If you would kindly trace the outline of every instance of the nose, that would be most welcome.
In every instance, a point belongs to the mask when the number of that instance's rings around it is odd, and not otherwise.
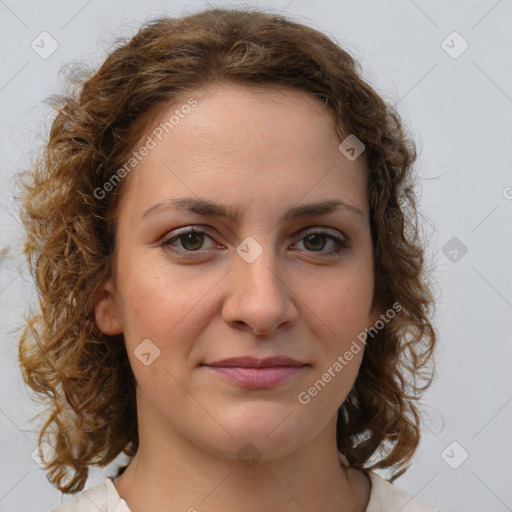
[[[285,279],[274,254],[270,249],[265,249],[254,261],[248,262],[237,254],[232,271],[228,275],[228,288],[227,297],[224,303],[222,317],[229,326],[236,329],[267,336],[272,336],[277,332],[291,327],[297,320],[296,296]]]

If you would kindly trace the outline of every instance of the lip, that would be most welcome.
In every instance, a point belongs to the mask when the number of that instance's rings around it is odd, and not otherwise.
[[[262,359],[254,357],[238,357],[225,359],[209,363],[203,364],[219,376],[244,387],[254,389],[267,389],[277,386],[294,377],[309,365],[285,356],[276,356]]]
[[[286,356],[281,355],[277,356],[269,357],[263,359],[251,356],[237,357],[228,358],[212,362],[213,363],[203,363],[207,366],[216,367],[230,367],[253,368],[289,367],[294,367],[303,366],[306,364]]]

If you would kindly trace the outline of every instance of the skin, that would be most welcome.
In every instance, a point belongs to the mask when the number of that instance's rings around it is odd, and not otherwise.
[[[370,480],[361,472],[339,464],[335,438],[337,411],[356,381],[364,350],[360,351],[306,406],[298,401],[298,394],[309,389],[379,314],[372,302],[374,289],[373,252],[367,198],[367,174],[364,154],[351,162],[339,151],[333,116],[321,99],[290,89],[258,90],[249,86],[217,83],[195,96],[199,104],[173,128],[125,179],[116,231],[115,275],[105,283],[97,300],[96,323],[108,335],[123,333],[137,387],[139,451],[115,486],[133,512],[212,511],[224,510],[296,512],[306,510],[348,512],[365,511],[370,494]],[[230,357],[249,355],[262,358],[282,354],[308,364],[292,379],[269,389],[248,389],[225,380],[201,364]],[[141,220],[142,213],[156,204],[181,197],[208,199],[240,210],[238,222],[160,205]],[[344,208],[332,213],[289,220],[282,218],[291,207],[336,198],[361,210],[359,214]],[[249,264],[235,250],[249,235],[257,241],[263,252]],[[332,253],[335,245],[329,237],[310,240],[307,235],[315,229],[343,237],[351,246],[339,255]],[[161,352],[147,367],[136,355],[136,348],[148,338]],[[176,238],[171,247],[161,240],[190,225],[205,231],[203,239]],[[250,467],[236,454],[247,442],[260,459]],[[167,120],[177,107],[173,103],[160,117]],[[203,253],[188,259],[178,254],[193,254],[198,247]]]

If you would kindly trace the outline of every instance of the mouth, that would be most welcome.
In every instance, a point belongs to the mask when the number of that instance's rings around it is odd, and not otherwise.
[[[230,358],[202,364],[219,377],[246,388],[257,389],[266,389],[275,387],[289,380],[299,374],[310,365],[285,356],[275,356],[269,358],[261,359],[253,357],[242,357]]]
[[[212,367],[231,367],[254,368],[290,367],[298,367],[303,366],[306,364],[289,357],[280,355],[281,356],[275,356],[262,359],[250,356],[229,358],[216,361],[209,363],[204,363],[204,365]]]

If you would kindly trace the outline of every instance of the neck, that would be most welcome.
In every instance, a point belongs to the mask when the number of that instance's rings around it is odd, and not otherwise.
[[[335,444],[325,440],[334,439],[335,424],[330,424],[322,436],[279,459],[259,459],[247,457],[243,460],[220,457],[202,449],[180,436],[167,434],[166,439],[146,430],[152,435],[140,435],[138,452],[128,467],[116,482],[116,487],[121,498],[125,499],[132,512],[172,512],[176,511],[205,512],[222,510],[229,511],[259,512],[263,511],[302,512],[306,510],[320,510],[328,512],[362,512],[366,510],[370,492],[369,479],[361,472],[347,468],[340,462]]]

